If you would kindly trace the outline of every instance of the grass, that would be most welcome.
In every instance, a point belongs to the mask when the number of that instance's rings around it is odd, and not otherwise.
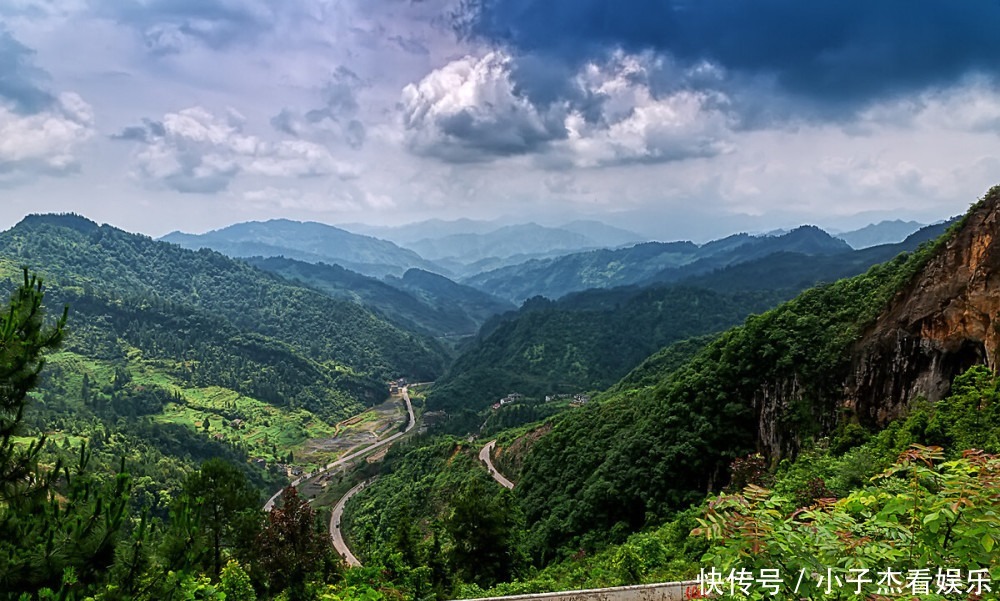
[[[182,372],[180,362],[147,358],[137,348],[126,348],[131,385],[163,388],[178,396],[178,401],[167,403],[161,412],[146,418],[158,423],[179,425],[191,429],[200,435],[215,438],[242,449],[252,458],[261,458],[270,463],[290,463],[307,471],[312,471],[361,446],[394,433],[406,414],[401,400],[396,397],[337,424],[328,423],[307,410],[276,406],[227,388],[216,386],[192,386],[173,374]],[[85,374],[93,391],[98,391],[112,384],[119,361],[97,359],[65,350],[49,354],[46,375],[49,380],[47,388],[54,392],[67,404],[85,410],[80,392]],[[76,444],[86,439],[54,431],[46,433],[50,440],[61,445],[67,439]]]
[[[334,437],[339,429],[306,410],[278,407],[226,388],[216,386],[200,387],[191,386],[171,375],[179,366],[174,362],[147,359],[135,348],[127,350],[129,370],[134,385],[160,387],[180,395],[181,402],[167,404],[162,413],[149,417],[155,422],[181,425],[245,449],[250,456],[262,458],[270,462],[284,462],[290,452],[296,459],[311,439]],[[54,388],[67,392],[64,396],[68,402],[82,404],[75,392],[81,389],[84,373],[94,389],[99,389],[113,381],[116,363],[86,357],[70,351],[62,351],[49,355],[47,372],[52,375]],[[377,413],[370,411],[362,414],[361,425],[377,423]],[[315,464],[294,462],[307,470],[329,459],[317,456]],[[206,418],[210,424],[207,432],[203,429]],[[58,432],[51,432],[47,435],[54,440]]]

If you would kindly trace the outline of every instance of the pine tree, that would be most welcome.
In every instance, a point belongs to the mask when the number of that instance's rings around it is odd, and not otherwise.
[[[40,371],[44,365],[44,352],[58,347],[63,338],[68,309],[64,309],[62,317],[53,325],[45,326],[42,305],[43,294],[42,282],[24,269],[24,283],[14,293],[7,310],[0,314],[0,507],[15,507],[19,501],[38,493],[44,494],[48,484],[47,478],[36,479],[37,458],[44,444],[44,437],[32,443],[27,449],[19,450],[12,439],[20,429],[27,403],[28,393],[37,383]]]

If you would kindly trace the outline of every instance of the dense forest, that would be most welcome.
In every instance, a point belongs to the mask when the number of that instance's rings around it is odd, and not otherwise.
[[[511,392],[538,398],[550,394],[570,394],[604,389],[613,384],[643,359],[667,344],[693,336],[720,331],[739,322],[751,313],[762,311],[776,304],[786,295],[782,292],[763,292],[727,294],[686,287],[653,287],[642,289],[626,288],[591,292],[554,301],[538,298],[527,301],[518,313],[487,322],[474,344],[453,363],[444,377],[439,380],[428,401],[430,409],[459,413],[463,410],[478,411]]]
[[[387,277],[384,281],[353,272],[338,265],[314,264],[281,257],[259,258],[247,258],[248,263],[292,281],[304,284],[338,299],[349,300],[374,310],[391,322],[405,329],[443,338],[462,338],[475,335],[481,324],[494,315],[515,309],[514,305],[474,289],[453,282],[442,276],[417,269],[410,269],[400,277]]]
[[[532,536],[528,546],[538,558],[551,558],[562,549],[592,546],[612,532],[628,533],[661,519],[664,514],[696,502],[705,491],[724,485],[731,461],[757,449],[758,416],[749,400],[774,382],[796,382],[804,401],[767,417],[768,427],[784,434],[779,438],[790,445],[831,431],[836,415],[834,404],[849,364],[848,348],[898,289],[908,282],[933,253],[938,241],[909,256],[901,256],[862,275],[808,291],[780,307],[751,318],[703,348],[694,359],[639,395],[623,390],[616,397],[568,414],[535,446],[525,462],[519,493]],[[776,457],[796,451],[789,446],[775,449]]]

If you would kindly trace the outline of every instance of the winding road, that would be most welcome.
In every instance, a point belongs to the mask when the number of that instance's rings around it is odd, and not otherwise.
[[[310,479],[321,475],[329,471],[342,466],[351,461],[383,446],[390,444],[411,430],[416,424],[413,408],[408,393],[408,388],[404,386],[401,390],[401,395],[405,403],[408,415],[408,422],[405,429],[355,452],[349,454],[329,464],[313,473],[304,474],[292,482],[290,486],[297,486]],[[284,489],[280,489],[264,504],[264,511],[271,511]]]
[[[491,453],[496,444],[496,439],[486,444],[480,451],[478,457],[487,467],[489,473],[493,478],[495,480],[503,486],[509,489],[513,489],[515,484],[506,478],[497,471],[491,460]]]
[[[357,567],[362,566],[360,562],[353,554],[344,540],[340,525],[345,505],[349,499],[369,485],[372,481],[364,481],[349,490],[338,502],[334,508],[331,518],[329,530],[333,545],[336,550],[345,560],[348,565],[352,567]]]

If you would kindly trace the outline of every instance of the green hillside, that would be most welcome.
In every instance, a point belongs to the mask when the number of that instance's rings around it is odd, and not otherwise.
[[[265,336],[280,352],[293,352],[334,379],[342,380],[344,391],[357,389],[347,382],[377,382],[398,373],[420,378],[432,378],[444,365],[439,349],[428,341],[396,328],[355,304],[337,301],[211,251],[192,251],[71,216],[32,216],[0,236],[0,257],[11,271],[21,265],[33,266],[52,286],[57,296],[62,289],[85,297],[108,299],[116,306],[133,307],[139,314],[149,306],[198,314],[248,336]],[[188,328],[183,335],[214,335],[211,328]],[[243,356],[254,358],[256,352],[250,352]],[[373,389],[370,401],[377,400]]]
[[[165,461],[174,465],[174,475],[148,484],[151,498],[167,493],[190,462],[220,456],[245,464],[250,457],[261,459],[271,468],[270,482],[284,477],[275,464],[292,462],[304,466],[325,463],[330,457],[306,445],[307,440],[333,436],[335,423],[387,398],[387,378],[402,376],[432,380],[444,366],[444,352],[435,342],[397,328],[354,303],[337,301],[211,251],[190,251],[73,216],[33,216],[0,235],[0,288],[5,296],[20,279],[21,265],[34,266],[46,281],[48,306],[70,306],[66,339],[60,352],[52,354],[27,423],[29,433],[46,434],[57,443],[101,440],[99,460],[113,462],[120,451],[140,474]]]
[[[590,292],[555,302],[539,298],[528,301],[517,314],[487,324],[474,344],[458,358],[436,385],[427,402],[431,409],[479,411],[511,391],[534,397],[599,390],[609,387],[645,358],[666,345],[679,340],[722,330],[739,322],[750,313],[764,311],[784,298],[783,293],[765,292],[733,295],[686,287],[653,287],[644,289],[620,289]]]
[[[389,277],[384,281],[359,274],[339,266],[322,263],[309,263],[281,257],[255,257],[246,259],[251,265],[320,291],[334,298],[353,302],[372,310],[399,327],[437,337],[459,338],[474,335],[485,320],[495,314],[514,309],[514,306],[477,290],[455,283],[442,276],[416,269],[408,270],[401,278]]]
[[[532,535],[529,546],[535,557],[552,557],[560,548],[595,545],[611,532],[627,533],[661,520],[667,514],[697,501],[707,491],[727,484],[727,469],[732,460],[754,450],[758,427],[751,401],[759,391],[793,381],[807,401],[768,418],[768,427],[786,440],[803,440],[829,430],[836,413],[832,403],[849,367],[849,348],[866,324],[875,318],[896,291],[908,282],[933,252],[930,245],[917,252],[874,267],[863,275],[812,289],[777,308],[747,320],[702,349],[693,360],[674,372],[674,362],[663,361],[668,371],[659,379],[648,373],[629,377],[640,389],[623,386],[610,398],[564,415],[549,434],[540,439],[524,462],[519,494]],[[779,452],[792,453],[794,448],[782,448]]]

